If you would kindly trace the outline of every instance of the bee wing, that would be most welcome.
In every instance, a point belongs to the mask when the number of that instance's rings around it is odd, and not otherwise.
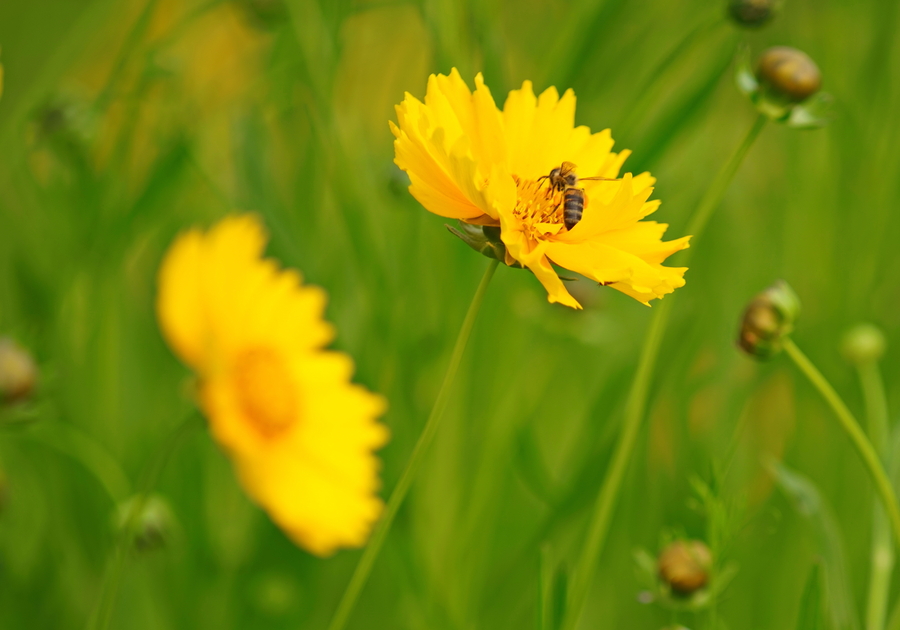
[[[596,176],[598,177],[580,177],[578,181],[621,181],[623,178],[612,178],[602,177]]]

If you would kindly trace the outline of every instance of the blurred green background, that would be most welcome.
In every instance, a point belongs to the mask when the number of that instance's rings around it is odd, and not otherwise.
[[[847,599],[860,619],[867,588],[872,495],[867,476],[827,409],[783,356],[761,365],[739,354],[733,341],[744,302],[776,278],[788,279],[804,303],[795,338],[862,416],[857,378],[836,350],[843,330],[863,319],[879,324],[892,342],[900,333],[900,222],[900,95],[897,3],[790,0],[771,25],[743,32],[725,19],[725,4],[708,0],[336,1],[45,0],[0,3],[0,43],[6,83],[0,106],[0,331],[33,351],[41,370],[36,399],[0,412],[0,467],[4,486],[0,522],[0,628],[82,628],[95,603],[115,538],[113,515],[159,444],[190,410],[185,370],[165,347],[154,319],[155,274],[164,250],[178,231],[241,210],[259,211],[273,235],[269,252],[329,292],[328,316],[339,328],[335,347],[354,355],[358,381],[388,397],[391,443],[381,451],[385,490],[393,488],[434,399],[457,331],[487,260],[469,250],[407,194],[405,176],[395,166],[387,121],[406,90],[421,98],[428,74],[458,67],[468,82],[481,70],[498,103],[524,80],[576,90],[578,124],[612,129],[618,148],[634,149],[626,171],[652,170],[671,238],[682,235],[693,207],[754,119],[753,106],[734,88],[733,63],[738,46],[793,45],[815,58],[836,101],[836,120],[826,129],[804,133],[771,123],[753,148],[706,233],[696,241],[686,287],[679,290],[644,426],[580,628],[660,628],[673,618],[659,606],[641,604],[633,552],[638,546],[654,552],[668,532],[703,538],[706,522],[690,504],[693,476],[714,483],[719,497],[744,505],[721,561],[740,569],[719,604],[719,615],[732,629],[795,628],[804,581],[817,557],[833,558],[835,549],[778,489],[762,461],[772,456],[813,479],[834,513],[846,567]],[[539,561],[564,576],[578,555],[590,507],[606,468],[651,310],[614,291],[578,282],[581,313],[546,303],[544,290],[528,272],[501,268],[491,286],[442,429],[352,617],[349,628],[471,629],[538,628]],[[324,628],[360,554],[354,550],[321,560],[294,547],[240,491],[227,460],[205,433],[195,433],[172,457],[158,487],[175,519],[164,547],[131,560],[111,625],[131,630]],[[900,410],[900,363],[890,347],[883,366],[891,408]],[[705,615],[679,618],[690,628],[708,627]]]

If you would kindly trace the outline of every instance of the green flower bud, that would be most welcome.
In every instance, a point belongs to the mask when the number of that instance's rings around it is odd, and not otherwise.
[[[773,0],[730,0],[728,7],[728,12],[731,18],[740,26],[750,28],[760,28],[771,20],[777,12],[778,8],[778,3]]]
[[[856,365],[861,365],[880,360],[886,350],[886,340],[882,330],[872,324],[863,323],[855,326],[846,332],[842,340],[841,347],[842,356],[850,363]]]
[[[12,403],[24,401],[34,392],[38,374],[37,367],[31,355],[11,339],[5,337],[0,339],[0,403]]]
[[[470,247],[476,251],[487,257],[496,259],[513,267],[522,267],[519,263],[514,261],[511,266],[507,260],[505,245],[500,236],[500,228],[496,226],[488,226],[474,225],[459,221],[459,230],[445,223],[446,228]]]
[[[754,297],[748,305],[744,312],[738,338],[738,345],[748,354],[761,359],[767,359],[781,351],[783,338],[793,330],[793,325],[799,315],[800,307],[799,299],[789,285],[783,281],[778,281]]]
[[[712,568],[712,558],[710,550],[703,542],[696,540],[680,540],[672,543],[662,551],[658,558],[658,573],[661,580],[670,587],[673,592],[679,595],[686,596],[690,595],[702,588],[708,583],[710,572]]]
[[[279,573],[270,573],[262,576],[257,580],[253,588],[254,600],[256,607],[260,612],[269,617],[281,617],[289,613],[292,608],[296,606],[302,595],[300,587],[290,575]]]
[[[805,100],[820,90],[822,81],[820,70],[812,59],[804,53],[791,47],[777,46],[765,50],[757,61],[756,77],[768,94],[788,103],[798,103]]]
[[[117,509],[114,523],[117,531],[124,533],[127,527],[133,527],[133,547],[140,552],[147,552],[163,547],[173,534],[174,517],[168,504],[161,496],[153,494],[146,497],[139,495],[133,496],[121,504]],[[140,514],[135,515],[136,509],[140,509]]]

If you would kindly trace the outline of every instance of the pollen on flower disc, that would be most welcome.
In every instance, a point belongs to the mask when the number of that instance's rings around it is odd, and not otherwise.
[[[281,433],[290,427],[296,416],[298,401],[298,393],[286,363],[278,353],[268,348],[253,348],[239,354],[234,369],[234,378],[238,400],[242,410],[247,418],[264,437],[272,437]]]

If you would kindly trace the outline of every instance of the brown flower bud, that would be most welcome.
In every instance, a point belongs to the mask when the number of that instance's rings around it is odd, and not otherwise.
[[[681,595],[689,595],[702,588],[707,584],[712,566],[712,557],[709,549],[703,542],[696,540],[680,540],[672,543],[662,551],[658,559],[658,571],[660,579],[671,587],[672,591]]]
[[[0,402],[19,402],[29,397],[33,391],[37,380],[37,367],[31,355],[24,349],[12,340],[4,337],[0,339]]]
[[[819,91],[821,84],[821,72],[815,63],[808,55],[794,48],[782,46],[767,48],[758,59],[756,77],[769,93],[786,101],[796,103],[804,100]]]
[[[746,353],[761,359],[771,358],[781,350],[783,338],[793,330],[793,325],[799,314],[800,306],[799,300],[789,285],[783,281],[778,281],[754,297],[745,309],[738,337],[738,344]]]
[[[730,0],[728,7],[728,12],[732,19],[740,26],[751,28],[757,28],[762,26],[769,22],[774,16],[777,11],[777,3],[773,0]]]

